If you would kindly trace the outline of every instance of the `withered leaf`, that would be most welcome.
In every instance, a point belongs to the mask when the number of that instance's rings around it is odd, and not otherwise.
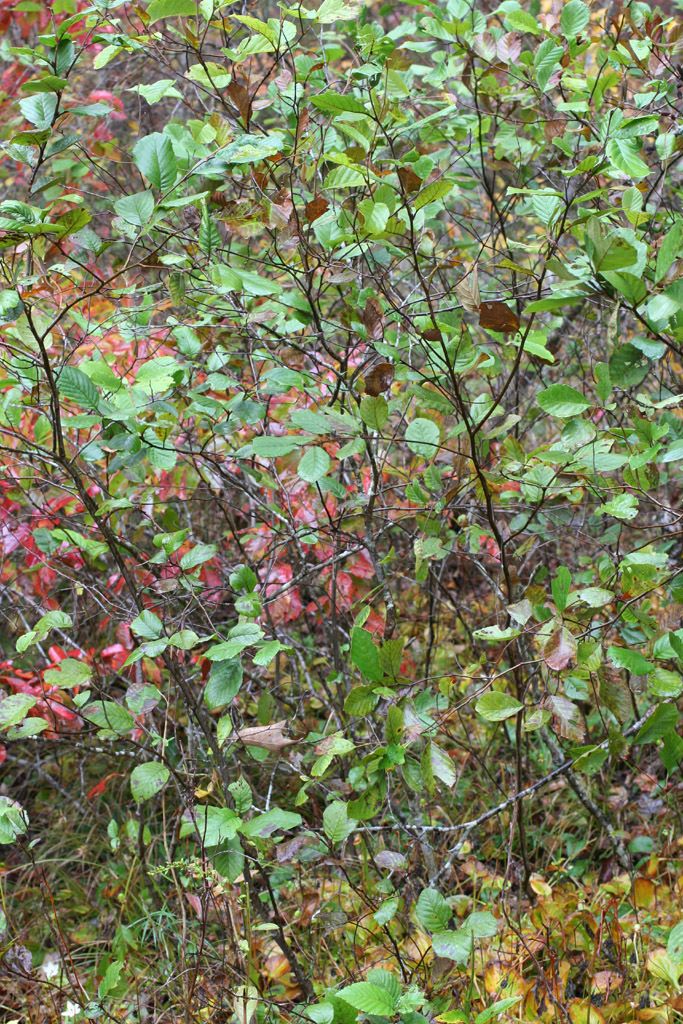
[[[362,320],[367,332],[368,339],[374,341],[379,341],[383,338],[384,326],[384,313],[378,300],[371,295],[366,301],[362,316]]]
[[[544,133],[547,140],[551,141],[555,138],[563,135],[566,128],[567,123],[566,119],[551,119],[546,122],[544,128]]]
[[[326,199],[320,195],[316,195],[313,200],[306,204],[306,216],[311,223],[323,215],[327,210],[329,205]]]
[[[246,727],[236,732],[236,737],[246,745],[258,747],[273,752],[278,752],[288,745],[293,745],[296,741],[284,736],[284,728],[287,724],[285,719],[265,726]]]
[[[515,312],[504,302],[497,300],[482,302],[479,313],[479,323],[482,328],[502,333],[510,333],[519,330],[519,320]]]
[[[372,367],[372,369],[365,374],[365,393],[372,397],[377,397],[389,388],[394,378],[395,370],[394,364],[387,362],[381,362]]]
[[[298,141],[307,129],[310,119],[308,108],[304,108],[300,111],[297,123],[296,138]]]
[[[246,87],[233,80],[228,86],[226,92],[231,102],[236,108],[246,125],[249,120],[251,107],[249,93]]]
[[[443,336],[441,331],[437,328],[426,328],[422,333],[422,338],[427,341],[432,342],[438,342],[442,340]]]
[[[313,841],[311,836],[299,835],[290,840],[280,844],[276,848],[276,856],[278,863],[285,863],[293,859],[300,850]]]
[[[579,709],[570,700],[565,697],[554,695],[547,695],[541,703],[540,707],[550,712],[553,718],[553,729],[563,738],[577,742],[581,742],[584,738],[585,730]]]
[[[478,273],[476,263],[465,277],[455,285],[455,291],[464,309],[469,312],[478,312],[480,307],[480,295],[478,283]]]
[[[404,190],[407,193],[418,191],[422,186],[422,181],[414,171],[409,167],[402,167],[398,169],[398,175]]]
[[[556,671],[560,671],[566,668],[577,653],[577,646],[575,636],[565,627],[559,627],[550,635],[543,649],[543,657],[548,667]]]

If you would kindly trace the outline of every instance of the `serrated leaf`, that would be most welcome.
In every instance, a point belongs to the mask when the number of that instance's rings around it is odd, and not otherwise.
[[[337,995],[356,1009],[364,1013],[376,1016],[393,1016],[396,1010],[397,1002],[386,988],[370,982],[359,982],[346,987],[338,991]]]
[[[81,370],[75,367],[67,366],[62,369],[57,381],[59,392],[82,408],[89,409],[97,409],[99,402],[99,394],[95,386],[87,375]]]
[[[418,921],[427,931],[436,932],[443,930],[450,920],[453,912],[443,896],[438,890],[428,888],[422,890],[418,898],[415,909],[415,913]]]
[[[419,192],[414,201],[414,207],[416,212],[428,204],[434,202],[448,194],[453,189],[453,183],[443,180],[439,180],[429,184]]]
[[[166,191],[174,185],[177,177],[178,168],[170,138],[161,133],[155,132],[139,140],[133,150],[133,157],[136,165],[141,174],[156,188]]]

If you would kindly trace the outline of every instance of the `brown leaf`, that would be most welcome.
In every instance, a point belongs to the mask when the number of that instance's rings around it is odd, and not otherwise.
[[[566,627],[559,627],[549,637],[543,649],[543,657],[548,667],[556,671],[561,671],[567,667],[572,658],[576,658],[577,648],[576,639]]]
[[[364,377],[365,383],[365,393],[370,396],[377,397],[389,388],[394,378],[395,370],[394,364],[387,362],[380,362],[373,367]]]
[[[305,209],[308,220],[312,223],[326,212],[329,206],[327,201],[322,195],[316,195],[313,200],[306,204],[306,208]]]
[[[249,121],[251,106],[248,89],[234,80],[228,86],[226,91],[231,103],[235,106],[246,125]]]
[[[443,336],[441,331],[437,328],[426,328],[422,333],[422,338],[427,341],[432,342],[438,342],[442,340]]]
[[[310,844],[314,839],[310,836],[303,835],[301,836],[296,836],[291,840],[278,844],[276,848],[276,856],[278,863],[286,863],[294,858],[301,849]]]
[[[303,108],[300,112],[298,117],[296,135],[297,142],[306,130],[308,126],[310,118],[309,113],[307,108]]]
[[[398,175],[404,190],[407,193],[418,191],[422,186],[422,181],[414,171],[409,167],[402,167],[398,169]]]
[[[567,123],[566,119],[559,118],[549,120],[545,123],[544,132],[547,140],[551,141],[555,138],[563,135],[565,131]]]
[[[374,341],[379,341],[383,338],[384,328],[384,313],[378,300],[371,295],[366,301],[362,316],[362,320],[367,332],[368,339]]]
[[[283,732],[287,720],[282,721],[264,726],[247,727],[240,730],[236,733],[236,737],[246,745],[258,747],[273,752],[278,752],[285,747],[297,741],[285,737]]]
[[[482,328],[502,333],[516,332],[519,328],[519,320],[515,312],[505,303],[498,300],[481,303],[479,314],[479,323]]]

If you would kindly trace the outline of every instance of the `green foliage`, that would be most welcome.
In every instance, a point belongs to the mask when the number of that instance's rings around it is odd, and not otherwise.
[[[619,1020],[641,1016],[669,1020],[681,974],[680,849],[672,813],[683,756],[680,498],[683,451],[683,237],[679,22],[641,2],[600,10],[584,2],[371,5],[333,0],[306,7],[158,0],[131,5],[52,1],[3,7],[0,237],[0,534],[3,624],[0,681],[3,877],[2,947],[8,1018],[225,1021],[268,1024],[283,1015],[320,1024]]]

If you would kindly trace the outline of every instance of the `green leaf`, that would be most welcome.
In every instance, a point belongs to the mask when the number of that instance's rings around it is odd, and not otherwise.
[[[415,913],[418,921],[428,932],[437,932],[445,928],[452,916],[453,911],[442,895],[438,890],[428,888],[421,891],[416,904]]]
[[[536,52],[534,60],[534,69],[537,82],[542,92],[545,92],[548,83],[564,52],[563,47],[558,45],[551,39],[546,39],[541,43]]]
[[[180,560],[180,566],[185,571],[191,571],[213,558],[217,552],[216,546],[212,544],[197,544],[183,555]]]
[[[240,832],[247,837],[253,837],[258,836],[262,838],[268,837],[278,830],[285,830],[295,828],[302,824],[302,819],[299,814],[282,810],[278,808],[273,808],[244,823],[240,826]]]
[[[150,24],[168,17],[188,17],[195,16],[197,12],[197,4],[192,0],[152,0],[147,9],[147,13],[150,18]]]
[[[267,458],[278,458],[289,454],[297,448],[300,443],[298,439],[290,436],[282,437],[260,436],[253,439],[251,444],[254,454]]]
[[[467,964],[473,947],[473,938],[471,932],[457,931],[443,931],[432,935],[432,948],[435,955],[451,960],[461,965]]]
[[[462,925],[460,930],[464,931],[468,931],[476,938],[484,938],[491,937],[497,934],[498,928],[498,923],[493,914],[489,911],[475,911],[469,915]]]
[[[310,102],[318,109],[324,112],[335,114],[345,112],[366,113],[366,109],[363,103],[353,96],[345,95],[330,91],[310,97]]]
[[[85,663],[73,658],[66,658],[60,662],[58,668],[47,669],[43,674],[44,681],[48,684],[56,686],[63,689],[67,689],[87,683],[91,675],[90,667]]]
[[[398,910],[399,905],[399,901],[397,897],[392,897],[383,901],[377,911],[372,915],[375,922],[381,926],[387,925],[395,916]]]
[[[373,682],[378,683],[382,681],[383,675],[379,660],[379,651],[372,638],[371,633],[360,627],[353,627],[351,635],[351,649],[350,653],[352,662],[366,678]]]
[[[571,575],[568,569],[564,566],[560,566],[557,571],[557,574],[551,585],[553,597],[558,612],[562,613],[567,606],[568,597],[571,584]]]
[[[636,517],[638,513],[638,500],[635,495],[628,493],[622,493],[615,496],[615,497],[599,506],[598,514],[606,514],[614,517],[618,519],[627,521]]]
[[[161,621],[156,614],[146,609],[131,622],[131,630],[134,635],[144,640],[153,640],[161,636],[163,630],[163,626]]]
[[[345,841],[357,827],[357,820],[348,817],[347,805],[340,801],[335,801],[326,807],[323,813],[323,828],[326,838],[334,845],[338,845]]]
[[[623,648],[612,645],[608,648],[607,653],[610,659],[615,666],[620,668],[624,668],[636,675],[646,675],[654,669],[654,664],[633,648]]]
[[[139,803],[154,796],[163,788],[170,776],[170,769],[160,762],[146,762],[135,767],[131,775],[131,790],[134,800]]]
[[[155,203],[152,191],[145,191],[131,195],[126,196],[114,203],[114,210],[123,220],[135,226],[144,227],[153,215]]]
[[[428,185],[419,192],[414,201],[414,209],[417,211],[430,203],[434,202],[448,194],[453,189],[453,183],[448,181],[440,180]]]
[[[219,845],[224,841],[234,839],[243,820],[231,810],[227,808],[197,806],[194,810],[196,825],[190,831],[196,830],[200,840],[204,846],[211,848]]]
[[[523,705],[511,695],[497,691],[488,691],[479,698],[475,707],[478,714],[488,721],[501,721],[516,715],[523,709]]]
[[[134,718],[123,706],[111,701],[99,701],[89,704],[81,713],[84,718],[96,725],[99,729],[124,734],[137,726]]]
[[[386,399],[381,395],[377,397],[366,396],[362,399],[360,407],[360,413],[362,421],[372,430],[381,431],[387,421],[389,413],[389,409]]]
[[[514,627],[510,627],[502,628],[496,624],[492,626],[484,627],[474,631],[472,635],[476,638],[484,640],[488,642],[497,642],[512,639],[520,635],[520,630]]]
[[[555,384],[539,393],[537,400],[542,410],[559,418],[570,418],[581,415],[592,404],[581,393],[571,386],[560,384]]]
[[[7,729],[15,726],[25,718],[29,710],[36,705],[37,700],[34,696],[23,693],[16,693],[5,697],[0,703],[0,729]]]
[[[59,392],[82,408],[89,409],[97,409],[99,404],[99,394],[96,387],[85,373],[76,367],[67,366],[62,369],[57,380],[57,384]]]
[[[367,981],[353,984],[338,991],[337,995],[356,1009],[364,1013],[376,1016],[394,1016],[398,1002],[387,988]]]
[[[486,1024],[495,1017],[500,1019],[500,1015],[522,1000],[522,996],[514,996],[505,998],[497,1001],[478,1014],[474,1020],[474,1024]]]
[[[675,964],[683,964],[683,920],[673,927],[669,935],[667,943],[667,954],[670,960]]]
[[[675,704],[667,703],[659,706],[643,725],[634,740],[636,745],[653,743],[660,739],[667,733],[676,729],[679,717],[678,709]]]
[[[19,101],[19,107],[24,118],[41,131],[51,127],[57,106],[57,96],[52,93],[42,93],[37,95],[27,97]]]
[[[152,133],[138,141],[133,150],[133,157],[138,170],[154,187],[165,191],[171,188],[175,183],[178,171],[177,164],[170,138],[160,133]]]
[[[588,25],[590,18],[590,10],[582,0],[571,0],[563,6],[560,18],[560,23],[563,34],[566,38],[574,38]]]
[[[119,983],[121,972],[123,970],[124,964],[118,961],[114,961],[107,968],[101,982],[98,987],[98,998],[102,1001]]]
[[[651,173],[649,166],[640,158],[641,141],[637,139],[625,138],[627,139],[612,139],[607,143],[606,152],[607,156],[614,168],[623,173],[623,175],[633,180],[638,181],[646,177]]]
[[[299,462],[297,469],[298,476],[304,481],[312,484],[315,483],[324,477],[330,469],[331,461],[330,457],[325,449],[321,447],[315,447],[307,450]]]
[[[415,454],[424,458],[434,458],[438,451],[440,436],[439,428],[434,421],[424,418],[415,418],[407,427],[405,436],[407,445]]]
[[[230,703],[238,693],[242,683],[243,675],[242,662],[238,659],[227,659],[213,663],[204,692],[204,700],[208,707],[212,710],[222,707]]]

